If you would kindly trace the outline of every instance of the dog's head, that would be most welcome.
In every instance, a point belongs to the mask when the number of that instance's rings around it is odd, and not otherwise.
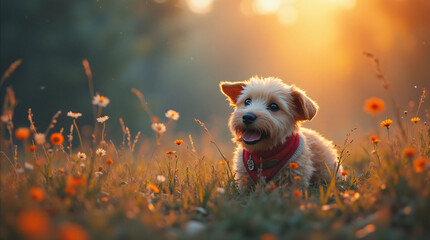
[[[261,79],[253,76],[250,80],[242,82],[220,82],[221,91],[227,96],[230,103],[236,109],[231,115],[229,121],[230,130],[234,136],[233,140],[249,151],[255,151],[268,150],[284,142],[286,138],[292,134],[297,127],[297,123],[302,121],[311,120],[316,114],[318,107],[315,102],[308,98],[304,92],[296,87],[284,84],[281,80],[273,77]]]

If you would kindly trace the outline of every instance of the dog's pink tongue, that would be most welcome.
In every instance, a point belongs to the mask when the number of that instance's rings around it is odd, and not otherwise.
[[[248,131],[250,130],[246,131],[242,134],[242,139],[247,142],[252,142],[257,141],[261,139],[261,133],[254,131]]]

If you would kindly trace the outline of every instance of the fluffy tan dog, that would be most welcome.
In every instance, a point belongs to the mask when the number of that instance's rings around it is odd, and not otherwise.
[[[277,186],[290,188],[293,184],[297,187],[307,188],[311,184],[318,184],[325,180],[330,181],[330,176],[325,163],[332,173],[336,172],[337,162],[337,153],[331,142],[312,130],[300,127],[300,122],[310,120],[316,115],[318,108],[317,104],[312,100],[301,90],[294,86],[284,84],[280,79],[272,77],[261,79],[256,76],[247,81],[241,82],[224,82],[220,83],[221,90],[228,98],[235,111],[230,115],[229,126],[234,137],[233,141],[238,144],[234,156],[234,165],[240,190],[244,190],[255,185],[259,181],[273,181]]]

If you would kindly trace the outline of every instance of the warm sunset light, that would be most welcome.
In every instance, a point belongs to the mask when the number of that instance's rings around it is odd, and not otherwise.
[[[188,5],[190,10],[193,12],[197,14],[206,14],[210,12],[212,8],[213,0],[187,0]]]
[[[357,0],[329,0],[329,1],[346,9],[351,9],[355,7]]]
[[[286,239],[428,239],[430,235],[430,123],[430,0],[121,0],[26,1],[0,0],[0,239],[26,239],[30,240],[147,239],[279,240]]]
[[[295,7],[287,5],[285,6],[283,6],[277,13],[278,18],[279,22],[285,25],[289,25],[294,24],[297,20],[299,16],[298,11]]]
[[[253,5],[255,12],[259,13],[260,14],[269,14],[273,13],[277,11],[281,5],[282,1],[280,0],[255,0]]]

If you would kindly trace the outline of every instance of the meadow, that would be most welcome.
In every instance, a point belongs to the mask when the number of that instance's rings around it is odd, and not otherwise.
[[[430,148],[429,109],[425,107],[428,94],[424,88],[421,96],[416,96],[414,107],[398,105],[392,97],[394,115],[381,119],[381,114],[385,109],[385,102],[377,96],[366,101],[364,108],[374,125],[374,131],[365,136],[357,136],[353,125],[346,133],[345,141],[336,146],[339,153],[338,161],[344,168],[342,180],[333,179],[325,184],[304,189],[281,189],[272,182],[259,184],[254,192],[240,193],[237,188],[237,181],[249,181],[249,179],[236,179],[229,159],[222,153],[223,146],[233,143],[218,143],[208,126],[196,119],[196,123],[202,127],[202,143],[196,144],[192,135],[183,134],[174,141],[165,141],[165,134],[176,135],[173,125],[180,117],[180,113],[170,109],[161,117],[154,116],[142,93],[135,89],[131,90],[153,121],[141,124],[154,129],[153,136],[142,137],[140,133],[131,133],[123,120],[104,115],[103,110],[109,107],[110,97],[96,94],[92,82],[92,74],[87,60],[83,64],[89,83],[93,113],[77,113],[72,110],[55,114],[47,129],[38,129],[37,112],[28,111],[28,126],[15,127],[13,123],[14,109],[17,103],[12,87],[7,87],[1,119],[0,239],[59,239],[63,240],[84,239],[262,239],[430,239],[430,193]],[[375,65],[377,80],[389,94],[391,85],[382,74],[377,57],[365,53]],[[94,126],[88,139],[79,121],[83,115],[94,117]],[[121,124],[123,136],[109,136],[106,129],[113,124]],[[17,60],[3,76],[1,84],[12,75],[21,62]],[[68,122],[57,122],[60,113],[68,116]]]

